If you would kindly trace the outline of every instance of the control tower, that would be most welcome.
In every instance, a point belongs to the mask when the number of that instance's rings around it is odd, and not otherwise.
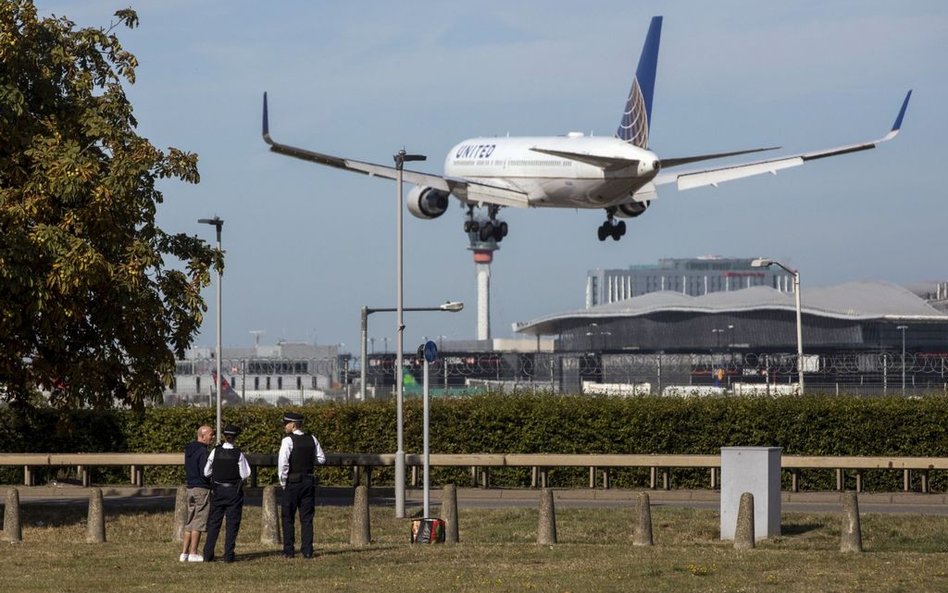
[[[476,340],[491,340],[490,323],[490,265],[492,261],[494,251],[500,249],[497,240],[492,237],[485,241],[481,240],[478,232],[468,232],[470,243],[469,249],[473,252],[477,282],[477,317]]]

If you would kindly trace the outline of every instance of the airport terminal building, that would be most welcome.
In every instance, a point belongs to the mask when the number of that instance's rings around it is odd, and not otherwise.
[[[596,370],[582,378],[602,382],[650,381],[649,391],[655,392],[655,383],[695,385],[715,383],[727,388],[732,382],[793,382],[798,372],[795,294],[767,286],[756,286],[740,290],[713,292],[695,296],[664,290],[592,307],[549,315],[515,325],[520,334],[554,337],[557,353],[587,353],[587,367]],[[891,390],[906,369],[908,385],[940,389],[948,380],[948,316],[905,288],[884,282],[856,282],[828,287],[811,287],[803,291],[801,311],[805,377],[809,386],[821,385],[823,389],[855,384]]]

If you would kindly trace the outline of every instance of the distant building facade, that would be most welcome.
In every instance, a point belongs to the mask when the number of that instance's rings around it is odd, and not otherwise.
[[[768,268],[755,268],[751,266],[752,258],[726,258],[715,256],[693,258],[661,258],[657,264],[633,265],[626,269],[594,269],[587,273],[585,308],[621,301],[653,292],[668,291],[690,296],[700,296],[716,292],[725,292],[758,286],[766,286],[782,292],[793,292],[793,277],[778,267]]]
[[[348,368],[348,355],[340,355],[338,345],[320,346],[298,343],[282,342],[275,345],[259,345],[247,348],[222,348],[221,366],[223,402],[228,403],[266,403],[277,406],[287,403],[301,404],[307,401],[325,398],[328,391],[339,388],[345,381]],[[165,395],[166,403],[178,403],[207,404],[213,401],[215,389],[216,355],[215,348],[204,347],[188,350],[184,359],[177,361],[174,384]]]

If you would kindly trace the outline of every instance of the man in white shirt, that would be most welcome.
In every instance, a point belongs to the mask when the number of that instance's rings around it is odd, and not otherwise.
[[[236,426],[228,425],[223,429],[224,441],[210,452],[203,474],[210,478],[212,491],[211,509],[203,555],[205,561],[213,561],[216,542],[223,519],[226,514],[227,522],[224,551],[224,562],[233,562],[235,558],[235,545],[240,526],[244,499],[242,483],[250,475],[251,471],[248,461],[240,449],[235,446],[234,442],[240,431]]]
[[[300,553],[306,558],[313,558],[313,519],[315,504],[315,477],[313,473],[316,464],[325,464],[325,455],[317,439],[313,436],[302,432],[303,416],[297,413],[287,412],[282,419],[286,436],[282,439],[278,459],[278,472],[280,483],[283,488],[283,501],[281,514],[283,534],[283,555],[287,558],[294,558],[295,530],[295,513],[299,511],[301,532],[300,537]]]

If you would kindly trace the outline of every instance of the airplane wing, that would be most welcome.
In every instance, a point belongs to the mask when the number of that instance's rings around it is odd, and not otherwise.
[[[776,175],[778,171],[798,166],[810,161],[875,148],[878,144],[895,138],[899,132],[912,93],[911,89],[905,97],[893,126],[885,136],[876,140],[765,160],[708,169],[678,173],[661,173],[654,181],[655,186],[676,183],[679,191],[709,185],[716,187],[720,183],[751,176],[768,173]],[[668,159],[665,163],[679,159]],[[686,159],[680,159],[686,162],[693,162]]]
[[[407,170],[402,170],[402,179],[411,184],[425,186],[447,192],[452,192],[468,201],[518,207],[529,207],[529,202],[526,193],[509,188],[460,178],[448,177]],[[270,151],[303,160],[372,176],[396,180],[398,172],[395,167],[354,160],[300,148],[276,142],[271,138],[269,131],[267,93],[264,93],[262,131],[263,140],[270,145]]]

